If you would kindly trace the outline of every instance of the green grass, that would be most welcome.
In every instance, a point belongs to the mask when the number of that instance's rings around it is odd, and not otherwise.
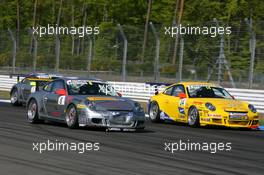
[[[0,99],[4,99],[5,100],[10,99],[10,96],[8,91],[0,91]]]
[[[260,117],[259,122],[261,126],[264,126],[264,118],[262,117]]]
[[[146,113],[147,111],[147,103],[143,102],[139,102],[143,108]]]

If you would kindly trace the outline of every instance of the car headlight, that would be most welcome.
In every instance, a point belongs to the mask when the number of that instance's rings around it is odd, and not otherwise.
[[[206,103],[205,105],[207,109],[209,109],[211,111],[215,111],[216,109],[216,108],[213,104],[209,103]]]
[[[95,111],[96,109],[96,107],[94,103],[89,101],[86,101],[85,104],[90,110]]]
[[[135,108],[134,108],[136,112],[144,112],[144,110],[140,104],[136,102],[135,104]]]
[[[253,105],[249,104],[248,107],[249,108],[251,112],[256,113],[257,111],[257,110]]]

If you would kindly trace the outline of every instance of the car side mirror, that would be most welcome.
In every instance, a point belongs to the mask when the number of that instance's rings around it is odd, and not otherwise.
[[[158,95],[160,93],[157,91],[155,91],[155,95]]]
[[[181,99],[186,98],[186,94],[182,92],[178,94],[178,97]]]
[[[55,95],[56,94],[60,96],[65,96],[66,94],[66,90],[64,89],[59,89],[55,91]]]
[[[122,97],[122,94],[119,92],[117,92],[118,96],[121,97]]]

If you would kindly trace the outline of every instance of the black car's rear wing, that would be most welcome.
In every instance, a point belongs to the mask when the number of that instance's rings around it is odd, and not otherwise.
[[[151,86],[168,86],[172,85],[172,83],[168,83],[156,82],[146,82],[146,84],[149,84]]]
[[[146,82],[147,85],[154,86],[156,92],[157,90],[158,92],[159,87],[164,87],[172,85],[172,83],[165,83],[159,82],[161,83],[155,82]]]
[[[41,79],[50,79],[52,80],[63,77],[58,75],[44,74],[10,74],[10,78],[17,77],[17,82],[19,82],[21,77],[26,78],[33,78],[37,80],[38,78],[41,82]]]

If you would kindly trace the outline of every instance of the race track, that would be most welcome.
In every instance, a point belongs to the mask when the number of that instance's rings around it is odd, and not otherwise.
[[[26,119],[24,107],[13,107],[8,103],[0,103],[0,168],[1,174],[35,174],[42,175],[53,174],[66,174],[70,175],[81,174],[89,174],[93,175],[98,174],[129,175],[150,174],[148,175],[183,174],[189,175],[192,174],[217,174],[221,175],[230,174],[257,174],[261,175],[264,171],[264,131],[235,130],[219,128],[192,128],[183,125],[167,124],[153,124],[148,122],[145,132],[106,132],[102,130],[82,129],[72,130],[61,124],[29,124]],[[40,153],[32,150],[32,142],[45,142],[48,140],[58,140],[66,142],[100,142],[100,150],[88,152],[81,154],[71,151],[57,151]],[[192,151],[187,152],[182,151],[174,152],[174,154],[164,150],[164,142],[176,142],[180,140],[189,140],[192,142],[232,142],[232,151],[218,152],[214,154],[207,152]]]

